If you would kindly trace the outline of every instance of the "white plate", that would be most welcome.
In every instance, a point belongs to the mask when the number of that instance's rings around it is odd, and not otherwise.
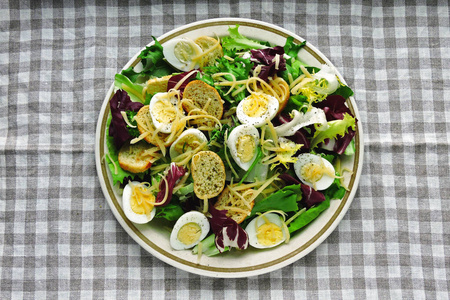
[[[106,127],[107,118],[110,111],[108,103],[113,94],[113,84],[105,97],[99,116],[96,133],[96,167],[103,192],[111,209],[118,221],[131,237],[148,252],[168,264],[186,271],[206,276],[217,277],[244,277],[258,275],[278,269],[290,264],[302,258],[323,242],[336,227],[347,211],[353,199],[357,188],[362,167],[363,155],[362,127],[360,118],[353,96],[346,100],[347,105],[358,120],[355,138],[356,144],[356,154],[344,162],[354,173],[346,179],[350,189],[341,200],[333,200],[330,207],[298,234],[294,235],[289,243],[267,250],[248,249],[244,251],[233,251],[213,257],[202,256],[200,260],[188,250],[184,251],[176,251],[171,249],[169,242],[170,232],[164,224],[156,220],[144,225],[138,225],[131,222],[126,218],[121,207],[122,200],[119,191],[112,183],[111,175],[108,168],[103,159],[105,153],[107,128]],[[300,43],[304,40],[295,34],[277,26],[260,21],[238,18],[221,18],[192,23],[166,33],[158,39],[163,44],[172,38],[185,36],[193,38],[203,35],[215,35],[222,36],[227,35],[229,26],[240,25],[239,32],[248,37],[261,40],[266,40],[272,43],[283,46],[288,36],[293,36],[296,43]],[[299,54],[300,58],[311,65],[320,67],[322,63],[332,64],[324,55],[308,42]],[[127,64],[124,69],[135,65],[139,62],[137,53]],[[338,73],[340,80],[345,83],[343,77]]]

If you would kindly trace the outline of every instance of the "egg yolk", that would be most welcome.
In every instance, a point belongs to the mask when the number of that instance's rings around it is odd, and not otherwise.
[[[254,117],[256,118],[260,117],[266,113],[268,109],[268,107],[269,99],[265,96],[261,94],[257,95],[253,94],[246,98],[246,99],[242,107],[245,114],[250,117]]]
[[[174,148],[178,153],[182,153],[196,149],[201,143],[199,139],[199,138],[194,135],[190,134],[183,136],[174,146]]]
[[[177,237],[178,240],[185,245],[190,245],[197,241],[200,238],[201,234],[201,229],[200,227],[197,223],[191,222],[182,226],[178,232]]]
[[[253,158],[255,151],[256,145],[255,140],[252,136],[248,135],[243,135],[238,138],[236,145],[237,155],[243,163],[244,162],[249,162]]]
[[[152,110],[152,114],[156,119],[158,122],[166,124],[173,122],[176,116],[176,111],[175,107],[168,101],[166,100],[162,100],[155,103],[153,108]]]
[[[180,62],[185,63],[190,61],[193,56],[195,56],[195,51],[188,41],[180,41],[175,45],[174,49],[174,53],[176,57]]]
[[[142,214],[149,215],[150,213],[153,209],[153,203],[155,203],[155,197],[151,192],[147,192],[145,188],[139,185],[137,185],[132,187],[132,194],[130,200],[130,204],[131,208],[134,213],[144,215]]]
[[[314,183],[320,180],[323,176],[324,170],[323,166],[320,165],[315,163],[310,162],[302,166],[301,170],[301,174],[304,179],[305,180],[309,182]]]
[[[281,228],[275,224],[271,222],[267,222],[262,225],[258,227],[256,235],[257,238],[259,243],[264,246],[271,246],[276,244],[283,240],[283,233]]]

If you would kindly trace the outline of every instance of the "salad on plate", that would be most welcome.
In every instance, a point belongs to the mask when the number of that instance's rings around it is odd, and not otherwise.
[[[341,166],[342,159],[355,153],[356,119],[344,102],[354,92],[339,80],[333,67],[324,64],[319,68],[305,64],[298,55],[307,42],[297,43],[289,36],[284,45],[276,45],[242,36],[237,25],[228,28],[229,35],[174,38],[162,44],[156,39],[139,54],[140,63],[115,75],[114,93],[109,102],[110,112],[107,123],[106,151],[105,158],[114,184],[122,190],[122,210],[131,223],[152,225],[152,219],[165,219],[171,227],[168,236],[172,250],[191,250],[194,254],[211,256],[230,251],[244,250],[250,247],[261,249],[272,248],[286,243],[330,206],[330,201],[342,199],[348,189],[343,174],[353,172]]]

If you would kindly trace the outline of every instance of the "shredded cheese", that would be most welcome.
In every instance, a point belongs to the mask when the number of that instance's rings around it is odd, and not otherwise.
[[[278,70],[279,70],[280,59],[280,55],[278,54],[277,53],[272,61],[273,62],[275,62],[275,69]]]
[[[125,111],[122,111],[120,112],[124,120],[128,126],[132,128],[136,128],[136,126],[131,124]]]
[[[268,186],[280,175],[276,173],[276,174],[272,176],[272,177],[265,181],[266,182],[262,185],[261,186],[249,200],[250,202],[255,200],[260,193]]]
[[[108,157],[109,161],[113,164],[114,168],[114,174],[117,175],[118,173],[118,168],[116,164],[112,158],[111,157],[108,151],[106,154],[105,152],[105,156]]]
[[[196,70],[194,70],[190,72],[186,75],[177,83],[173,89],[176,90],[178,90],[185,81],[193,74],[199,71]]]

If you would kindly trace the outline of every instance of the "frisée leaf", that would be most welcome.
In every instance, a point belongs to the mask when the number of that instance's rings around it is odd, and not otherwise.
[[[261,42],[250,39],[240,34],[238,30],[239,26],[240,25],[236,25],[234,28],[230,27],[228,28],[229,36],[223,37],[222,40],[222,47],[229,50],[233,49],[238,50],[262,49],[267,48],[267,46],[263,45]]]

